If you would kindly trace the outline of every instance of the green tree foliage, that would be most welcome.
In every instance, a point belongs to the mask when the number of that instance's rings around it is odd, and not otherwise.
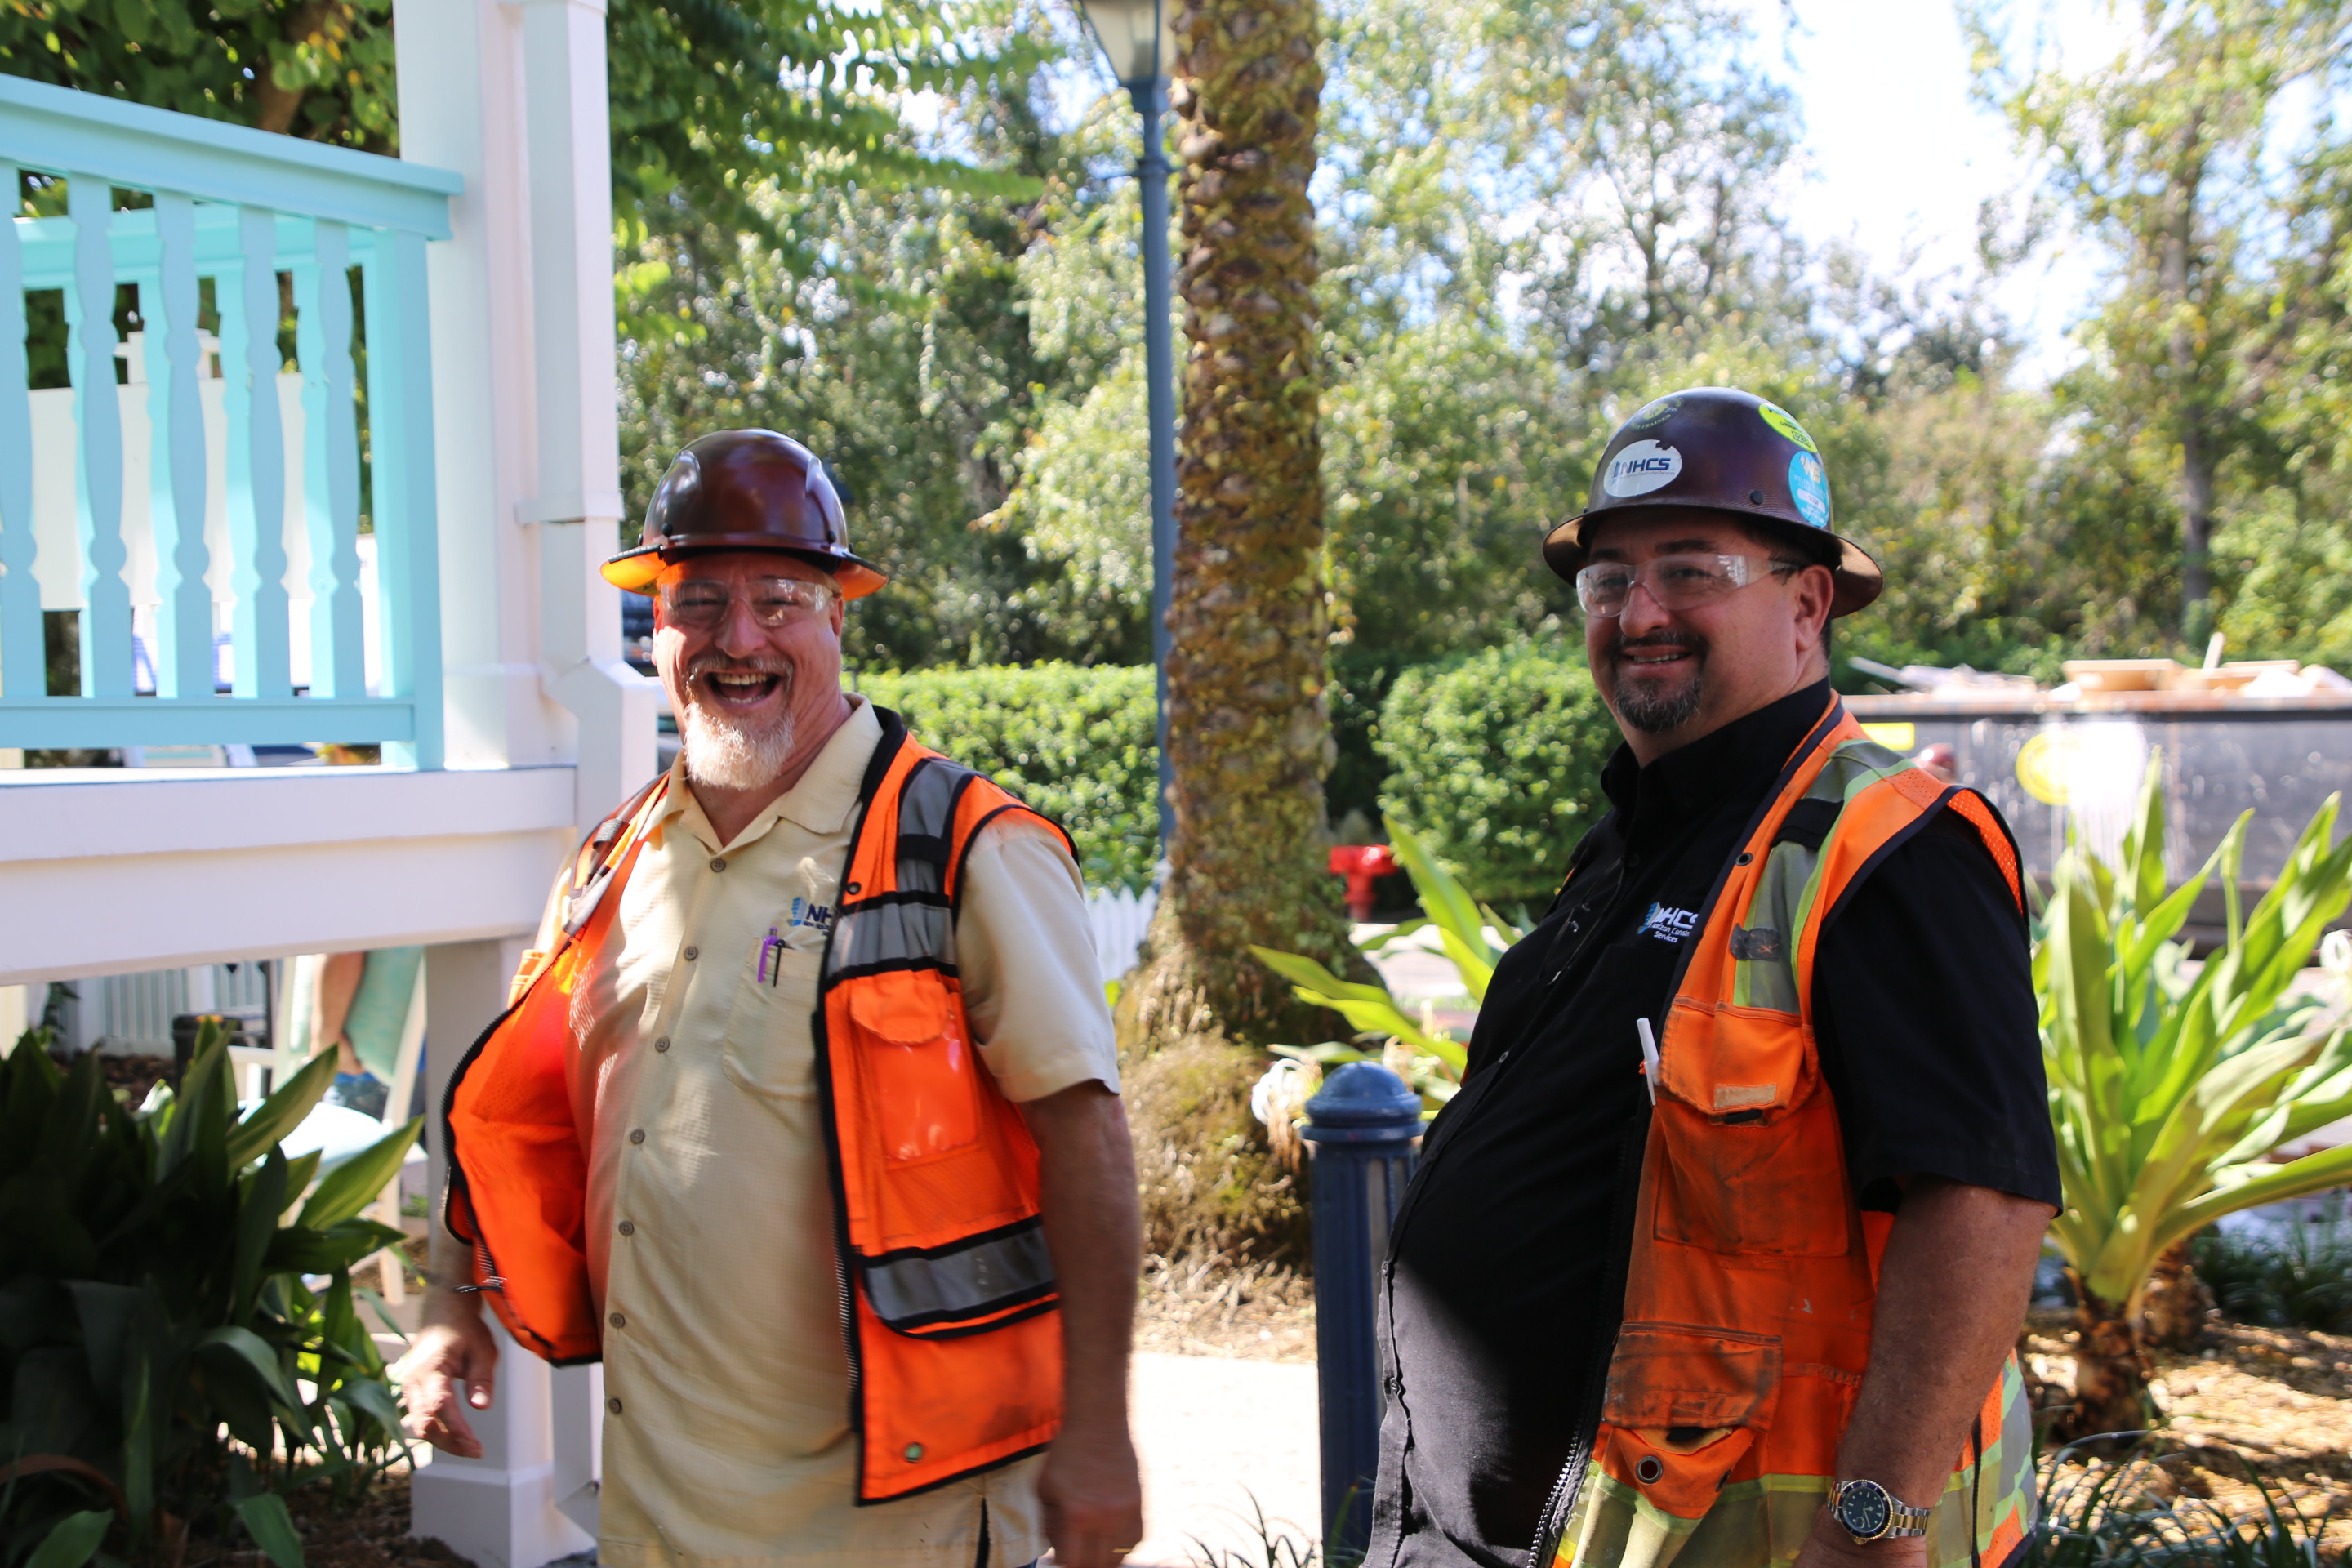
[[[2182,637],[2198,644],[2214,622],[2215,536],[2238,492],[2279,477],[2264,459],[2264,404],[2297,369],[2313,323],[2333,314],[2326,290],[2305,287],[2332,275],[2342,254],[2343,219],[2313,203],[2315,175],[2328,185],[2339,158],[2332,125],[2323,122],[2307,146],[2294,146],[2283,99],[2296,85],[2336,86],[2352,51],[2352,12],[2335,0],[2163,0],[2137,9],[2138,26],[2112,60],[2072,69],[2009,47],[1989,6],[1963,7],[1979,60],[1979,93],[2003,108],[2024,142],[2049,159],[2054,190],[2110,255],[2114,286],[2084,332],[2093,356],[2062,391],[2062,404],[2083,423],[2084,447],[2066,467],[2093,479],[2087,527],[2069,530],[2076,550],[2105,552],[2135,616],[2156,618],[2176,609]],[[2166,497],[2160,508],[2133,505],[2135,486]],[[2158,521],[2153,536],[2132,525]]]
[[[606,26],[615,202],[627,226],[634,211],[690,191],[705,218],[813,255],[809,236],[770,226],[779,212],[752,199],[762,184],[799,187],[816,171],[876,188],[923,184],[1002,195],[1032,188],[1019,177],[918,152],[898,125],[904,95],[988,83],[1005,64],[986,50],[985,29],[966,28],[931,0],[871,11],[846,9],[821,0],[612,0]],[[383,153],[398,149],[393,0],[19,0],[0,8],[0,72]]]

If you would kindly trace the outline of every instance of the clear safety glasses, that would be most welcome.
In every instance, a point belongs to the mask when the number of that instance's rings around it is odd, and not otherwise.
[[[1688,552],[1662,555],[1638,564],[1603,561],[1588,565],[1577,572],[1575,582],[1580,605],[1589,618],[1612,619],[1623,614],[1637,582],[1662,609],[1671,612],[1700,606],[1775,574],[1796,569],[1795,563],[1744,554]]]
[[[772,628],[826,611],[837,592],[831,584],[788,577],[756,578],[745,584],[743,594],[755,619],[763,626]],[[657,594],[666,619],[684,628],[705,632],[720,625],[730,614],[738,594],[726,583],[689,579],[661,585]]]

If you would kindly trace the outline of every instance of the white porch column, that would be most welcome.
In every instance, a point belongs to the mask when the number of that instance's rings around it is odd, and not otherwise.
[[[593,1546],[593,1490],[586,1511],[579,1509],[577,1463],[557,1438],[556,1405],[575,1426],[584,1415],[578,1385],[594,1372],[555,1371],[497,1329],[499,1352],[495,1403],[489,1410],[468,1413],[485,1448],[483,1458],[468,1460],[436,1453],[412,1481],[413,1532],[439,1539],[484,1568],[533,1568]],[[520,963],[523,939],[433,945],[426,953],[428,1209],[438,1224],[446,1153],[438,1113],[455,1062],[504,1005],[508,981]]]
[[[453,767],[578,763],[577,821],[584,829],[653,773],[657,689],[620,659],[617,594],[594,571],[614,550],[619,526],[608,122],[603,6],[593,0],[395,0],[404,154],[464,174],[467,188],[452,204],[453,241],[430,249],[449,764]]]
[[[540,530],[543,605],[541,653],[547,689],[570,710],[578,724],[580,823],[591,826],[653,774],[656,685],[635,672],[621,657],[618,591],[604,581],[597,569],[617,548],[622,506],[618,468],[609,122],[604,0],[519,0],[524,40],[527,150],[531,174],[530,214],[537,428],[537,489],[519,508],[519,520]]]

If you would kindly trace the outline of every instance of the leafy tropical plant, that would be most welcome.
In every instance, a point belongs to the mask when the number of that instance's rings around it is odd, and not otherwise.
[[[2345,1029],[2314,1032],[2311,1003],[2287,1004],[2287,992],[2328,924],[2352,900],[2352,840],[2333,847],[2338,801],[2332,795],[2301,835],[2272,889],[2246,914],[2237,887],[2249,811],[2195,876],[2168,889],[2163,865],[2165,821],[2158,772],[2152,763],[2116,870],[2078,843],[2060,858],[2033,962],[2051,1104],[2067,1205],[2052,1228],[2077,1292],[2076,1394],[2060,1434],[2073,1439],[2147,1426],[2147,1363],[2138,1321],[2151,1271],[2161,1253],[2226,1214],[2330,1187],[2352,1176],[2352,1145],[2273,1164],[2272,1152],[2352,1110],[2352,1045]],[[2218,868],[2227,910],[2224,942],[2198,967],[2179,933],[2198,896]]]
[[[356,1493],[401,1444],[397,1411],[376,1346],[362,1325],[349,1269],[401,1234],[359,1216],[395,1173],[420,1125],[413,1121],[318,1179],[318,1153],[289,1160],[278,1144],[316,1105],[333,1077],[333,1054],[320,1055],[261,1103],[239,1111],[220,1026],[208,1019],[177,1092],[160,1083],[135,1110],[109,1093],[93,1053],[63,1072],[48,1058],[47,1030],[29,1031],[0,1066],[0,1565],[79,1568],[85,1563],[176,1563],[189,1537],[247,1535],[280,1568],[300,1568],[303,1554],[283,1498],[294,1486],[325,1478]]]
[[[2186,1454],[2137,1452],[2123,1463],[2084,1466],[2081,1449],[2056,1447],[2042,1456],[2037,1466],[2042,1521],[2029,1539],[2024,1568],[2326,1568],[2345,1563],[2345,1552],[2324,1545],[2327,1516],[2312,1518],[2282,1495],[2235,1450],[2231,1453],[2261,1496],[2262,1512],[2248,1518],[2232,1517],[2210,1499],[2184,1495],[2177,1479],[2166,1471]]]
[[[1427,1115],[1433,1115],[1456,1090],[1466,1058],[1465,1046],[1436,1028],[1428,1016],[1417,1022],[1405,1012],[1384,984],[1345,982],[1312,958],[1253,946],[1258,960],[1291,983],[1297,999],[1337,1011],[1355,1028],[1354,1044],[1327,1042],[1310,1047],[1275,1046],[1276,1054],[1325,1067],[1365,1059],[1386,1060],[1423,1094]],[[1432,856],[1420,837],[1393,817],[1384,819],[1393,854],[1412,880],[1423,915],[1360,945],[1368,955],[1378,954],[1427,929],[1435,930],[1444,953],[1454,963],[1466,994],[1482,1003],[1504,949],[1487,939],[1490,929],[1504,938],[1505,947],[1525,934],[1519,925],[1481,903]]]

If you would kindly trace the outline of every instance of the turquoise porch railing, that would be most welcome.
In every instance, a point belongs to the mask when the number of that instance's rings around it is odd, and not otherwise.
[[[0,76],[0,178],[14,221],[0,225],[0,747],[61,748],[328,742],[383,744],[385,761],[432,770],[443,763],[436,528],[425,245],[448,236],[448,203],[461,178],[436,169]],[[43,611],[78,612],[79,690],[50,690]],[[36,387],[30,324],[56,316],[43,291],[62,295],[67,387]],[[65,216],[18,216],[26,171],[64,181]],[[135,289],[136,331],[117,333],[118,289]],[[296,363],[284,363],[278,337],[290,294]]]

